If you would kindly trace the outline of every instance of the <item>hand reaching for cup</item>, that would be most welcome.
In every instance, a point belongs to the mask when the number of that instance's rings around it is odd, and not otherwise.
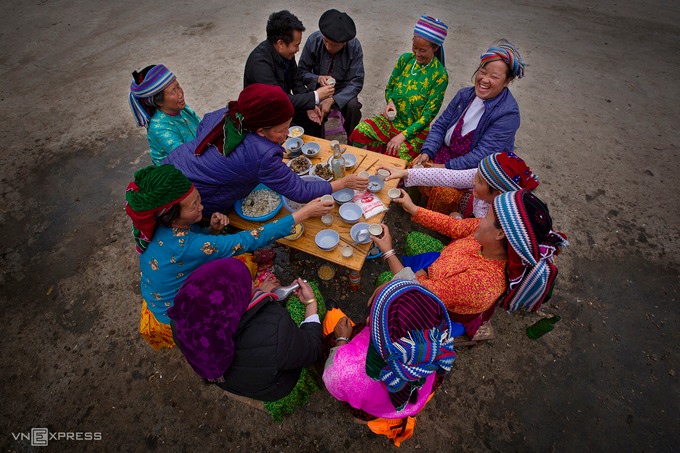
[[[408,172],[406,169],[402,169],[397,167],[387,166],[379,166],[377,170],[383,169],[389,171],[391,174],[385,177],[385,181],[388,181],[396,179],[402,179],[408,177]]]
[[[333,201],[322,202],[320,197],[310,201],[306,205],[299,209],[293,214],[293,218],[295,223],[299,223],[307,219],[315,217],[320,217],[330,212],[334,205]]]
[[[418,207],[412,200],[410,196],[404,189],[400,189],[401,191],[401,197],[392,200],[392,202],[401,206],[405,211],[411,215],[415,215],[417,211]]]

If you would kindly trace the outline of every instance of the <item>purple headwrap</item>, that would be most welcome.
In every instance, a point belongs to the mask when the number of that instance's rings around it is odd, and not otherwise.
[[[238,325],[250,302],[252,283],[250,272],[244,263],[234,258],[223,258],[205,264],[191,273],[174,299],[174,305],[168,311],[168,315],[175,323],[175,335],[177,342],[187,361],[198,375],[209,380],[220,378],[230,366],[234,356],[234,344],[232,336],[237,329]]]
[[[154,65],[146,73],[141,80],[134,78],[137,77],[141,78],[141,73],[133,72],[133,80],[130,87],[129,100],[129,104],[136,121],[140,127],[146,127],[156,108],[153,104],[152,100],[155,95],[161,92],[171,84],[177,77],[163,65]]]

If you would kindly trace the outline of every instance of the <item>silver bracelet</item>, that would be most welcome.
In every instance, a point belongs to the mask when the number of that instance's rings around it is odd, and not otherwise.
[[[344,341],[348,343],[349,341],[350,340],[346,337],[336,337],[335,340],[336,344],[339,341]]]
[[[385,261],[392,256],[396,254],[395,250],[393,249],[390,250],[384,253],[382,257],[384,261]]]

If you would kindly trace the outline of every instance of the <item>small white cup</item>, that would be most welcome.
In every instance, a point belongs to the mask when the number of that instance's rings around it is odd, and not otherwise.
[[[384,181],[386,177],[388,177],[391,173],[387,170],[383,169],[379,169],[376,174],[381,181]]]
[[[421,164],[416,164],[411,167],[413,169],[421,169],[425,167]]]
[[[344,258],[348,258],[352,257],[353,253],[353,250],[351,246],[346,246],[341,249],[341,253]]]
[[[402,195],[401,190],[397,188],[391,188],[393,189],[389,189],[388,194],[389,198],[393,200],[396,199],[400,198]]]
[[[326,84],[327,82],[327,85],[332,87],[335,86],[336,82],[336,80],[335,79],[331,77],[332,78],[327,79]]]
[[[383,233],[383,227],[379,224],[371,224],[369,227],[369,231],[371,235],[378,237],[381,237]]]
[[[387,117],[389,121],[393,121],[396,117],[396,111],[392,110],[391,110],[387,112]]]
[[[321,196],[321,202],[323,203],[334,202],[334,199],[332,195],[328,194]]]
[[[324,225],[328,226],[332,225],[333,221],[333,215],[331,214],[326,214],[321,217],[321,221]]]
[[[369,178],[370,174],[366,171],[362,171],[358,173],[357,176],[363,178]]]

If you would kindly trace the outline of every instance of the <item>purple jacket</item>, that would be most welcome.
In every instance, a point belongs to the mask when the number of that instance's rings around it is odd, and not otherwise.
[[[499,95],[492,99],[484,101],[485,110],[475,130],[470,152],[466,155],[449,160],[446,164],[446,168],[458,170],[476,168],[481,160],[488,155],[505,151],[513,151],[515,134],[520,125],[520,115],[518,106],[510,91],[506,87]],[[421,153],[426,153],[432,161],[435,155],[443,144],[448,129],[457,123],[475,96],[474,87],[465,87],[460,90],[439,118],[434,122],[422,147]]]
[[[246,197],[259,182],[295,202],[305,202],[332,192],[331,183],[324,181],[304,181],[282,162],[284,148],[254,133],[248,133],[242,143],[238,146],[226,157],[212,144],[200,147],[205,149],[198,155],[200,143],[206,138],[213,144],[223,132],[223,120],[226,113],[226,108],[205,115],[197,131],[197,138],[176,148],[164,159],[163,164],[171,164],[181,171],[195,186],[201,196],[204,209],[204,216],[210,216],[214,212],[226,212],[237,200]]]

